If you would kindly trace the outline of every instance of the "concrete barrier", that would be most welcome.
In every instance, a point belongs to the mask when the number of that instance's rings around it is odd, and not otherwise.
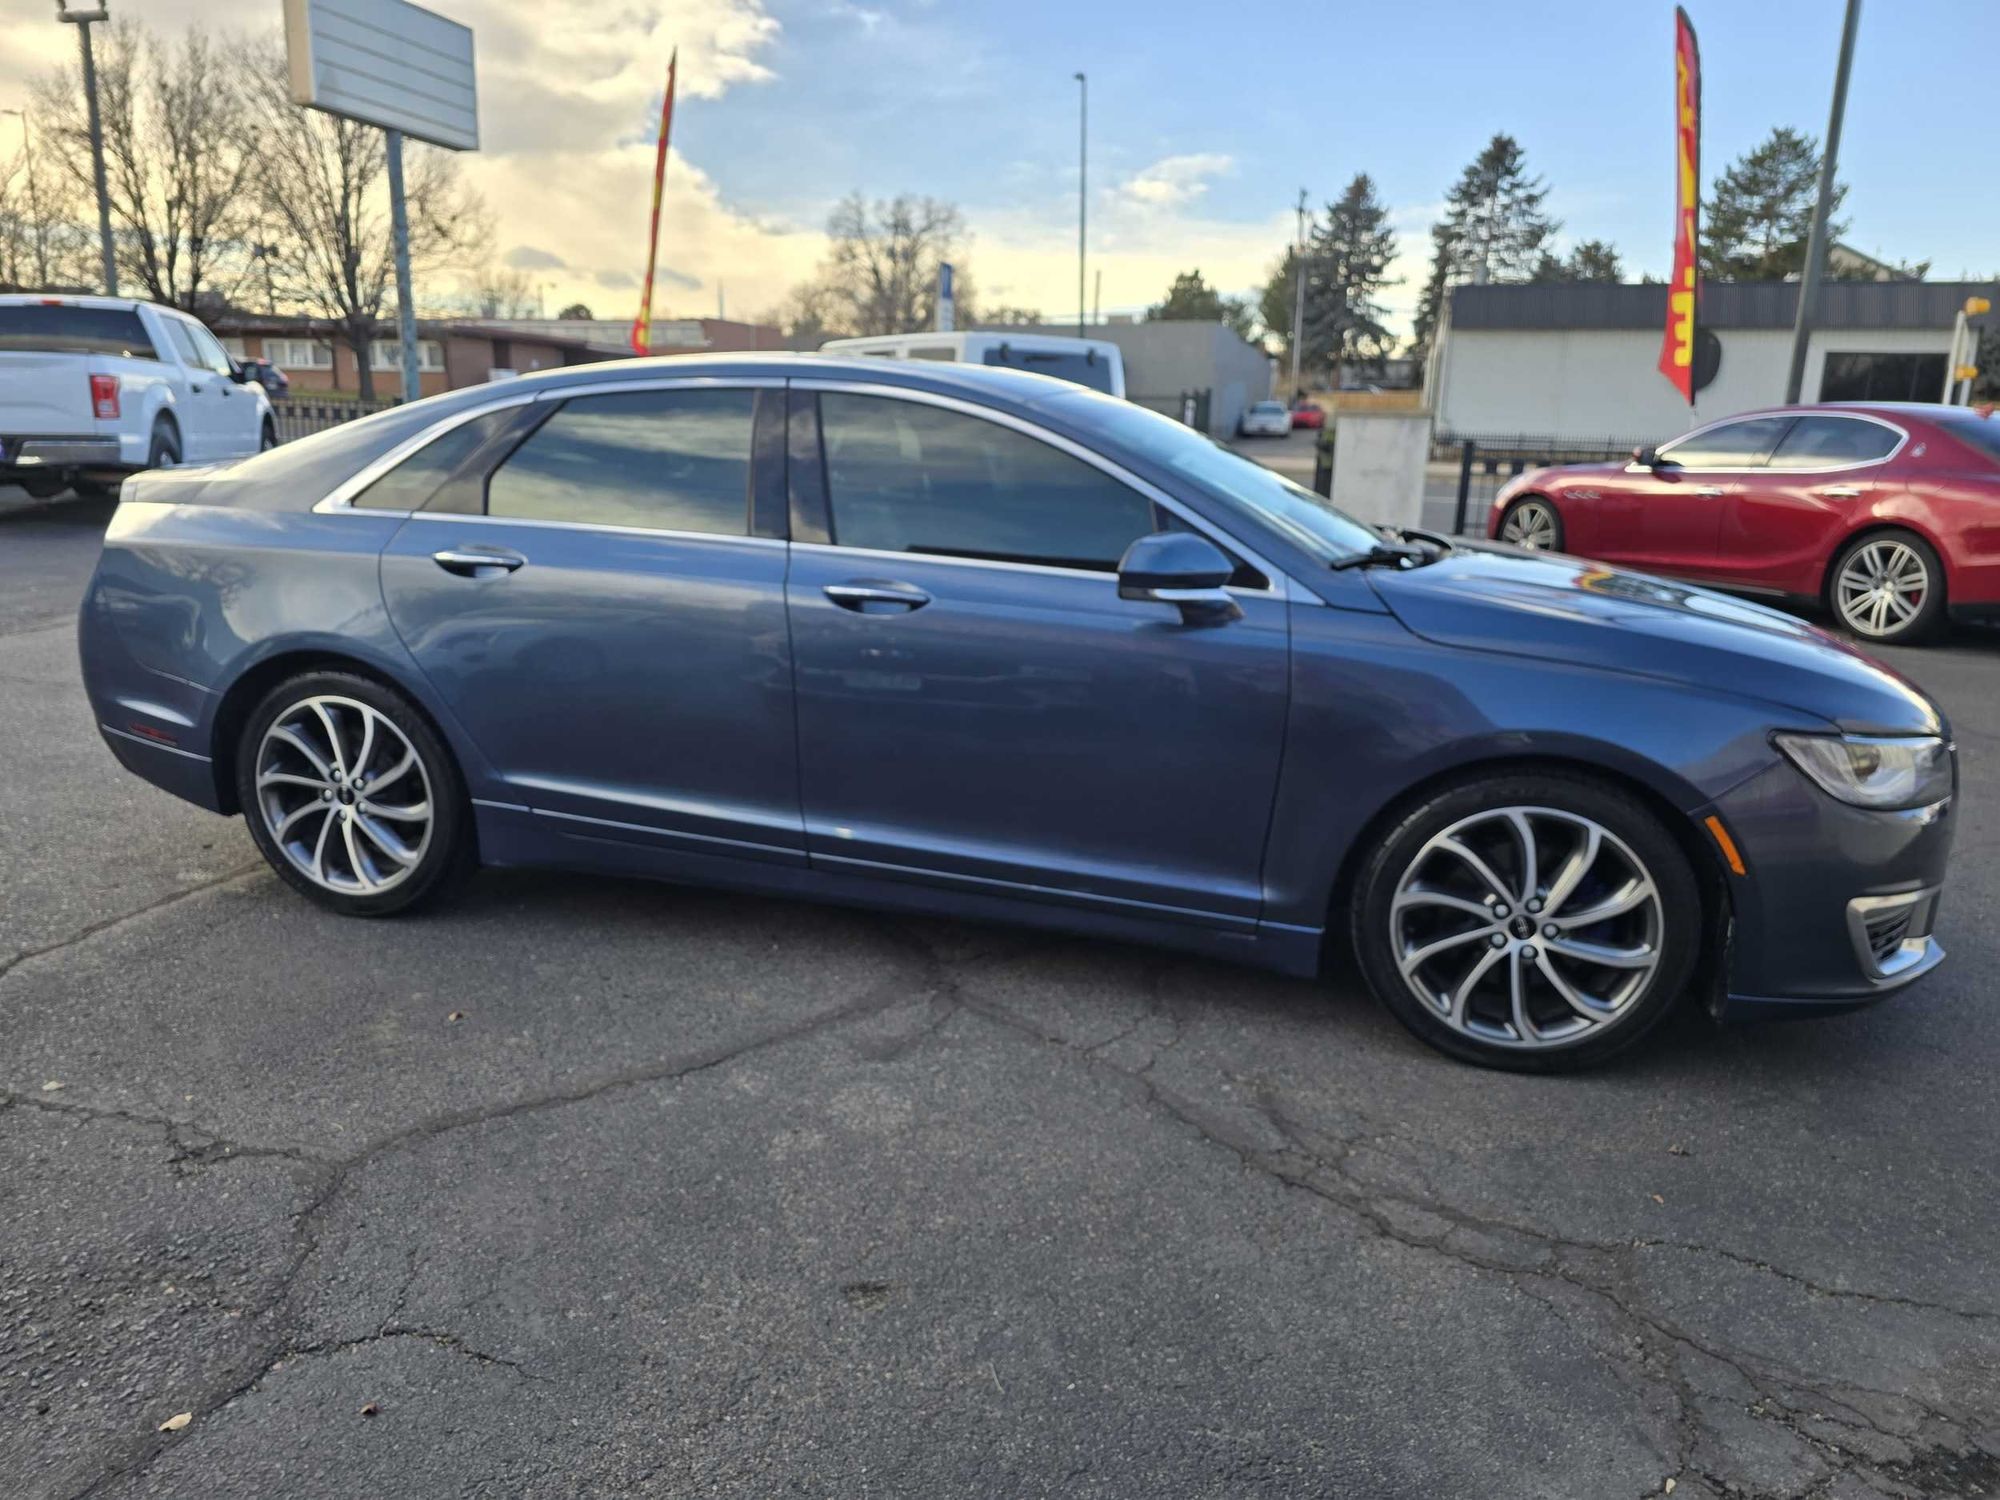
[[[1363,522],[1396,526],[1421,527],[1432,417],[1428,411],[1374,411],[1342,410],[1334,415],[1334,456],[1331,497],[1335,505]]]

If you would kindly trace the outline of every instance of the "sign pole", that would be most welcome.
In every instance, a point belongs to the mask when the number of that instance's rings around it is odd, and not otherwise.
[[[388,177],[391,205],[394,264],[398,303],[398,320],[403,399],[409,403],[420,398],[419,361],[412,287],[408,221],[403,168],[403,136],[400,130],[391,128],[385,131]]]
[[[1847,0],[1828,129],[1823,148],[1815,210],[1811,224],[1799,291],[1785,399],[1787,405],[1800,403],[1808,344],[1816,313],[1816,303],[1827,254],[1827,233],[1835,182],[1835,173],[1860,10],[1861,0]]]

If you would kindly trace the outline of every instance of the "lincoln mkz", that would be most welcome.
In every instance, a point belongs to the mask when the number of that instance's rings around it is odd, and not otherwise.
[[[1166,417],[1078,386],[1008,369],[810,357],[644,360],[554,372],[414,403],[230,464],[147,473],[127,481],[81,612],[83,676],[106,743],[127,769],[216,813],[238,814],[282,880],[337,913],[386,916],[437,898],[479,865],[572,868],[1080,931],[1310,974],[1350,950],[1373,992],[1418,1036],[1456,1057],[1507,1068],[1576,1068],[1638,1041],[1683,998],[1724,1018],[1819,1013],[1881,998],[1941,961],[1932,932],[1954,822],[1955,758],[1943,715],[1902,677],[1814,627],[1750,602],[1556,555],[1372,528]]]

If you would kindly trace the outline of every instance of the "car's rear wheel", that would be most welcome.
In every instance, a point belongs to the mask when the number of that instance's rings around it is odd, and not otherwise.
[[[259,451],[267,451],[275,447],[278,441],[273,422],[267,418],[262,422],[260,434]]]
[[[315,672],[291,678],[265,696],[245,722],[235,761],[239,802],[258,848],[282,878],[323,906],[349,916],[384,916],[410,909],[449,892],[476,864],[468,803],[460,775],[446,746],[420,713],[399,694],[367,678],[341,672]]]
[[[1855,539],[1842,551],[1832,571],[1828,591],[1828,606],[1842,625],[1869,642],[1883,644],[1913,644],[1935,634],[1944,621],[1946,604],[1943,567],[1935,551],[1920,537],[1908,531],[1894,530],[1871,533]]]
[[[1531,496],[1517,501],[1507,510],[1502,521],[1499,539],[1529,550],[1562,551],[1564,542],[1564,532],[1561,518],[1553,505],[1543,497]]]
[[[1700,950],[1703,927],[1700,895],[1684,852],[1652,812],[1622,790],[1580,776],[1536,772],[1504,774],[1458,783],[1425,798],[1397,822],[1360,871],[1352,904],[1353,938],[1361,967],[1377,997],[1418,1037],[1448,1054],[1487,1066],[1522,1071],[1560,1071],[1594,1065],[1638,1041],[1662,1019],[1688,983]]]
[[[165,418],[156,420],[151,436],[147,467],[155,469],[174,467],[180,463],[182,455],[180,438],[176,427]]]

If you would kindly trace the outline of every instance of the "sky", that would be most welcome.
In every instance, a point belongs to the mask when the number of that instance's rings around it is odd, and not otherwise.
[[[482,147],[462,164],[496,216],[495,259],[527,271],[551,310],[580,299],[599,316],[629,316],[643,265],[654,139],[669,47],[680,46],[680,87],[662,228],[655,317],[766,313],[821,259],[827,212],[843,194],[927,194],[959,204],[972,235],[964,257],[982,301],[1036,308],[1055,321],[1076,315],[1079,69],[1089,75],[1089,260],[1107,312],[1143,311],[1186,268],[1228,293],[1254,292],[1289,242],[1300,188],[1322,203],[1365,170],[1390,208],[1402,248],[1385,301],[1404,330],[1422,282],[1429,228],[1453,179],[1496,130],[1514,134],[1548,185],[1562,245],[1594,237],[1615,243],[1631,276],[1666,274],[1672,235],[1672,5],[1649,0],[1405,0],[1399,4],[1193,4],[1181,0],[438,0],[430,7],[476,28]],[[1977,146],[2000,0],[1875,0],[1863,9],[1841,155],[1850,245],[1894,260],[1931,260],[1938,278],[2000,271],[2000,210],[1990,149]],[[1840,32],[1842,0],[1691,0],[1704,66],[1703,184],[1778,124],[1824,133]],[[35,73],[74,55],[75,37],[46,0],[0,0],[0,109],[20,104]],[[279,0],[109,0],[167,34],[198,20],[214,28],[279,28]],[[11,149],[16,122],[0,117],[0,149]]]

